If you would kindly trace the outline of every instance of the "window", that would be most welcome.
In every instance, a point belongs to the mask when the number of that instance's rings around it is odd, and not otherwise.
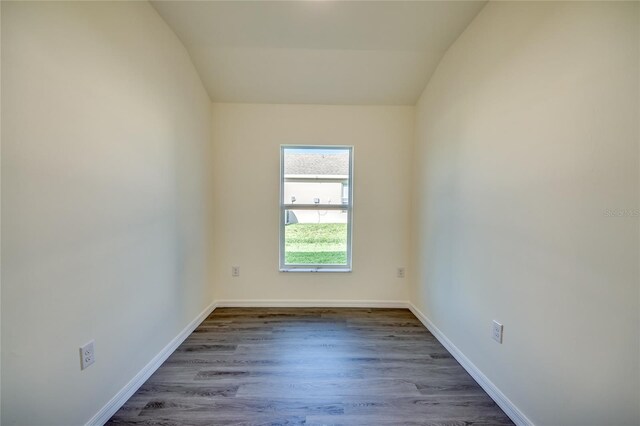
[[[353,192],[353,148],[348,146],[298,146],[282,145],[281,149],[280,198],[280,271],[317,272],[351,272],[351,241]]]

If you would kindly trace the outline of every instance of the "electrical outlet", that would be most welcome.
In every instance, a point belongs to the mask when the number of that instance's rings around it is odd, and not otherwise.
[[[92,340],[83,346],[79,348],[80,353],[81,365],[81,371],[87,368],[95,362],[95,352],[94,341]]]
[[[238,266],[232,266],[232,277],[239,277],[240,275],[240,267]]]
[[[405,268],[403,267],[398,267],[397,270],[397,277],[400,278],[404,278],[405,276]]]
[[[503,325],[494,320],[492,323],[492,339],[499,343],[502,343],[503,337]]]

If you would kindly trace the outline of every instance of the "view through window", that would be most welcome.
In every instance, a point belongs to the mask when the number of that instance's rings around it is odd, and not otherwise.
[[[280,269],[285,270],[351,270],[351,265],[352,167],[352,147],[338,146],[281,146],[281,184]]]

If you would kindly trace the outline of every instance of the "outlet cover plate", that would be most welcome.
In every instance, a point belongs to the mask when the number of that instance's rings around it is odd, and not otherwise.
[[[81,365],[81,371],[87,368],[91,365],[95,363],[95,343],[93,339],[91,341],[79,348],[80,353]]]
[[[503,337],[503,325],[497,321],[493,320],[492,325],[492,339],[499,343],[502,343]]]

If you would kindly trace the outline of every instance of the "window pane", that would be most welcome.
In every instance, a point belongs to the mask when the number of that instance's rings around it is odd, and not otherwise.
[[[349,166],[349,150],[342,148],[312,149],[284,148],[284,185],[283,204],[348,204]]]
[[[347,226],[348,212],[339,210],[285,210],[284,252],[286,265],[347,265]]]

